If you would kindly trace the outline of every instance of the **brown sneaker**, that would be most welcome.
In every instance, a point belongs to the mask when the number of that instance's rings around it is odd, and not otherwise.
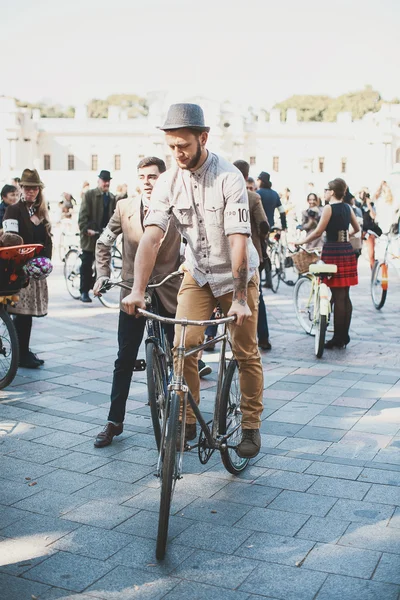
[[[261,447],[261,437],[259,429],[243,429],[242,432],[242,437],[241,441],[236,450],[239,457],[244,458],[253,458],[259,454]]]
[[[196,423],[190,424],[187,423],[185,427],[185,444],[189,441],[194,440],[197,436]],[[179,423],[178,434],[177,438],[176,447],[179,451],[180,448],[181,440],[181,423]]]
[[[123,423],[116,425],[110,422],[108,422],[104,428],[103,431],[98,434],[94,442],[94,446],[99,448],[107,446],[111,444],[114,436],[119,436],[123,431]]]

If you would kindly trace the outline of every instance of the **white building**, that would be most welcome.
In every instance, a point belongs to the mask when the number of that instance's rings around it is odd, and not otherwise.
[[[244,159],[250,162],[252,175],[256,177],[260,170],[270,171],[274,189],[279,191],[288,186],[299,198],[305,195],[310,182],[314,183],[317,192],[321,193],[329,179],[342,176],[354,191],[365,184],[374,190],[383,178],[388,180],[396,196],[400,197],[400,189],[397,182],[400,178],[400,105],[385,104],[379,112],[366,114],[362,120],[352,121],[350,113],[341,113],[334,123],[298,122],[295,110],[288,110],[286,122],[281,122],[278,109],[271,112],[269,122],[261,112],[257,121],[243,110],[228,103],[221,104],[204,98],[185,99],[201,104],[204,110],[207,124],[211,126],[209,148],[223,155],[230,160]],[[162,123],[171,100],[165,93],[150,95],[150,110],[147,118],[128,119],[125,112],[117,107],[110,107],[107,119],[89,119],[85,107],[77,107],[74,118],[40,118],[39,111],[18,108],[14,100],[6,97],[0,97],[0,183],[6,183],[14,176],[20,176],[24,167],[37,168],[46,186],[46,198],[55,202],[63,191],[71,192],[78,200],[83,181],[88,180],[91,186],[95,186],[98,172],[102,169],[111,170],[113,178],[113,190],[119,183],[128,183],[131,193],[136,188],[136,166],[141,157],[155,155],[165,159],[169,166],[171,158],[162,133],[155,127]]]

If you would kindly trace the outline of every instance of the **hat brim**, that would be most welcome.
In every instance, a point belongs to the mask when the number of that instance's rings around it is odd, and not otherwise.
[[[42,189],[46,186],[41,182],[37,183],[27,182],[21,181],[20,184],[21,187],[38,187]]]
[[[164,131],[183,129],[192,129],[197,130],[203,132],[203,131],[208,132],[210,131],[210,127],[203,126],[187,125],[178,124],[174,124],[168,125],[166,124],[162,126],[157,126],[157,129]]]

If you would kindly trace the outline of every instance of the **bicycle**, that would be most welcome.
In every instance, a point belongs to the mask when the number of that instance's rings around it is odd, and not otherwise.
[[[372,271],[370,289],[371,287],[371,296],[374,307],[379,310],[383,307],[386,301],[389,282],[389,264],[391,264],[398,273],[397,268],[393,261],[400,258],[400,255],[392,252],[390,248],[394,241],[399,241],[399,236],[397,235],[392,236],[386,233],[386,239],[385,248],[382,260],[375,260],[374,266]]]
[[[277,293],[279,287],[280,281],[289,286],[295,286],[295,281],[289,276],[289,269],[295,269],[291,255],[295,252],[290,249],[286,239],[283,239],[282,232],[279,228],[273,227],[271,231],[269,243],[271,250],[271,254],[270,258],[271,262],[271,288],[274,293]]]
[[[325,338],[332,311],[330,302],[331,294],[329,287],[323,282],[321,276],[326,275],[331,275],[337,272],[337,265],[327,264],[320,262],[309,264],[308,271],[300,277],[295,286],[294,291],[294,300],[296,315],[299,323],[306,333],[315,336],[315,354],[317,358],[321,358],[324,351]],[[319,255],[316,251],[308,251],[304,247],[300,246],[303,251],[310,255]]]
[[[81,294],[80,289],[81,252],[79,245],[70,245],[68,250],[63,258],[64,266],[63,272],[67,290],[73,299],[79,299]],[[111,259],[110,266],[111,272],[110,281],[116,282],[121,279],[122,261],[122,255],[115,242],[111,249]],[[110,288],[110,292],[99,297],[100,302],[107,308],[119,308],[119,292]],[[96,278],[95,265],[93,262],[93,282]],[[75,236],[79,236],[78,232]]]

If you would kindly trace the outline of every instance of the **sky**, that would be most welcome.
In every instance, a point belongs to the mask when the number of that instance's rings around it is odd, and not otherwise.
[[[152,91],[167,90],[174,101],[184,101],[191,96],[199,95],[221,101],[229,100],[235,103],[268,108],[294,94],[325,94],[334,96],[371,85],[387,100],[400,96],[400,0],[392,0],[80,0],[0,0],[1,19],[0,94],[33,102],[45,99],[65,106],[83,104],[92,98],[103,98],[112,93],[136,93],[144,95]]]

